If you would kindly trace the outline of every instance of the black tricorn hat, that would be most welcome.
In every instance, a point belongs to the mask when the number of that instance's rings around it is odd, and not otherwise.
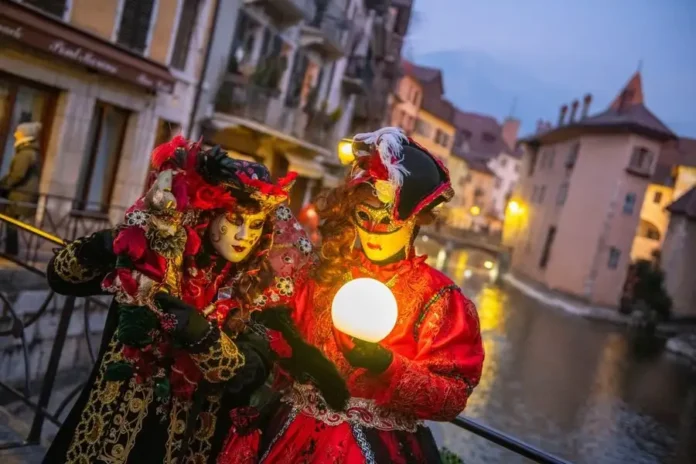
[[[454,193],[451,184],[448,170],[440,160],[423,147],[408,137],[398,128],[387,127],[372,133],[358,134],[353,139],[354,168],[351,183],[370,182],[380,191],[379,184],[388,184],[392,192],[393,214],[396,220],[406,220],[422,211],[430,209],[451,199]]]

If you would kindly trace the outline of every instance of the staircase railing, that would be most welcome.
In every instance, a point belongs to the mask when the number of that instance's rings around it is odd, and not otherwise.
[[[42,315],[47,314],[50,303],[55,302],[56,296],[51,290],[37,311],[24,317],[1,291],[0,298],[4,307],[3,316],[0,320],[0,338],[10,336],[20,340],[24,357],[25,381],[21,391],[0,379],[0,387],[33,410],[34,415],[29,433],[23,441],[10,443],[0,444],[0,450],[40,444],[43,425],[47,420],[59,427],[62,423],[60,417],[70,403],[85,386],[86,380],[73,388],[53,412],[49,411],[49,404],[59,370],[61,355],[65,346],[71,319],[76,308],[76,296],[66,297],[60,310],[59,320],[39,396],[37,402],[31,399],[31,389],[28,347],[26,330],[36,323]],[[534,447],[502,432],[480,423],[470,418],[460,416],[451,423],[531,461],[543,464],[569,464],[568,462]],[[0,223],[8,224],[51,244],[59,246],[64,244],[63,240],[50,233],[0,213]],[[96,298],[88,297],[84,299],[84,332],[91,361],[96,363],[96,353],[90,339],[90,328],[88,311],[92,306],[104,308],[108,308],[106,303]],[[44,271],[0,250],[0,258],[4,258],[41,277],[45,277]],[[2,328],[3,319],[7,324],[9,328]]]
[[[95,297],[78,298],[73,296],[62,298],[50,290],[37,309],[33,311],[17,308],[4,291],[0,291],[0,301],[2,305],[2,313],[0,317],[0,340],[6,337],[13,339],[8,343],[0,344],[4,355],[16,348],[22,351],[24,376],[21,388],[15,387],[16,383],[0,380],[0,388],[16,400],[22,402],[34,412],[30,429],[24,441],[0,444],[0,450],[40,444],[43,426],[46,420],[57,426],[61,425],[60,417],[70,403],[84,387],[86,380],[74,387],[53,411],[49,411],[49,405],[59,371],[61,356],[68,336],[70,323],[76,308],[76,301],[80,300],[84,314],[83,329],[88,354],[92,364],[96,361],[96,353],[91,337],[90,312],[95,308],[108,309],[108,304]],[[34,329],[44,315],[58,313],[58,322],[37,400],[33,400],[34,392],[30,361],[30,350],[33,340],[29,340],[29,331]],[[35,238],[55,246],[64,245],[64,241],[53,234],[0,213],[0,221],[5,226],[10,225]],[[23,260],[15,254],[8,253],[0,248],[0,258],[18,266],[45,280],[45,271]]]

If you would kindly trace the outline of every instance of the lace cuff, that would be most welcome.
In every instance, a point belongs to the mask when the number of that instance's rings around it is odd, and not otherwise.
[[[87,239],[81,238],[70,243],[63,248],[59,250],[53,260],[53,267],[56,275],[65,282],[74,283],[82,283],[90,281],[101,274],[101,270],[87,266],[81,263],[78,257],[81,248]]]
[[[213,327],[209,333],[201,342],[196,344],[190,352],[190,356],[200,369],[205,379],[212,383],[218,383],[230,380],[235,374],[245,363],[245,357],[234,342],[224,333],[218,329]]]

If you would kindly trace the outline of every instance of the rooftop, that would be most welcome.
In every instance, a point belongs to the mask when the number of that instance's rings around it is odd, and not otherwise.
[[[589,133],[635,133],[659,140],[665,141],[676,139],[676,135],[656,116],[645,106],[643,96],[641,75],[637,71],[605,111],[595,115],[582,118],[555,127],[551,127],[523,139],[522,143],[537,144],[552,143],[580,136]]]
[[[513,155],[516,155],[512,148],[507,146],[502,136],[502,128],[496,119],[490,116],[476,113],[455,110],[454,123],[458,133],[457,140],[458,144],[453,151],[458,157],[469,160],[471,158],[482,158],[489,159],[497,156],[501,153],[506,152]]]
[[[682,137],[665,145],[662,150],[654,173],[651,180],[654,183],[667,186],[674,186],[674,167],[681,166],[696,167],[696,139]]]
[[[696,220],[696,187],[693,187],[666,208],[673,215],[681,216],[682,215],[691,220]]]

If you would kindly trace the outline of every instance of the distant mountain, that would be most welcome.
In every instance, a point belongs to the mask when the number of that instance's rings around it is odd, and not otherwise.
[[[491,115],[501,120],[510,114],[514,102],[514,116],[522,121],[521,136],[535,131],[537,119],[543,118],[555,124],[560,106],[565,103],[569,104],[575,98],[582,99],[584,92],[592,92],[594,98],[590,113],[598,112],[606,108],[628,79],[631,74],[606,76],[606,87],[599,89],[594,88],[582,89],[584,81],[580,75],[575,82],[561,82],[543,79],[541,72],[534,75],[520,64],[503,61],[483,52],[466,50],[452,50],[415,55],[412,60],[418,64],[441,68],[443,72],[446,97],[463,110]],[[655,76],[647,84],[646,103],[675,133],[686,136],[696,136],[696,127],[683,116],[672,110],[669,101],[664,101],[665,96],[650,92],[650,84],[658,84],[663,76]],[[672,119],[665,117],[671,113]]]
[[[441,68],[443,72],[446,97],[462,110],[492,115],[500,120],[510,115],[512,109],[514,117],[522,120],[521,134],[531,133],[535,128],[537,119],[544,117],[554,122],[559,107],[568,97],[568,91],[551,83],[541,81],[515,65],[502,62],[484,53],[454,50],[430,53],[415,57],[415,63]]]

